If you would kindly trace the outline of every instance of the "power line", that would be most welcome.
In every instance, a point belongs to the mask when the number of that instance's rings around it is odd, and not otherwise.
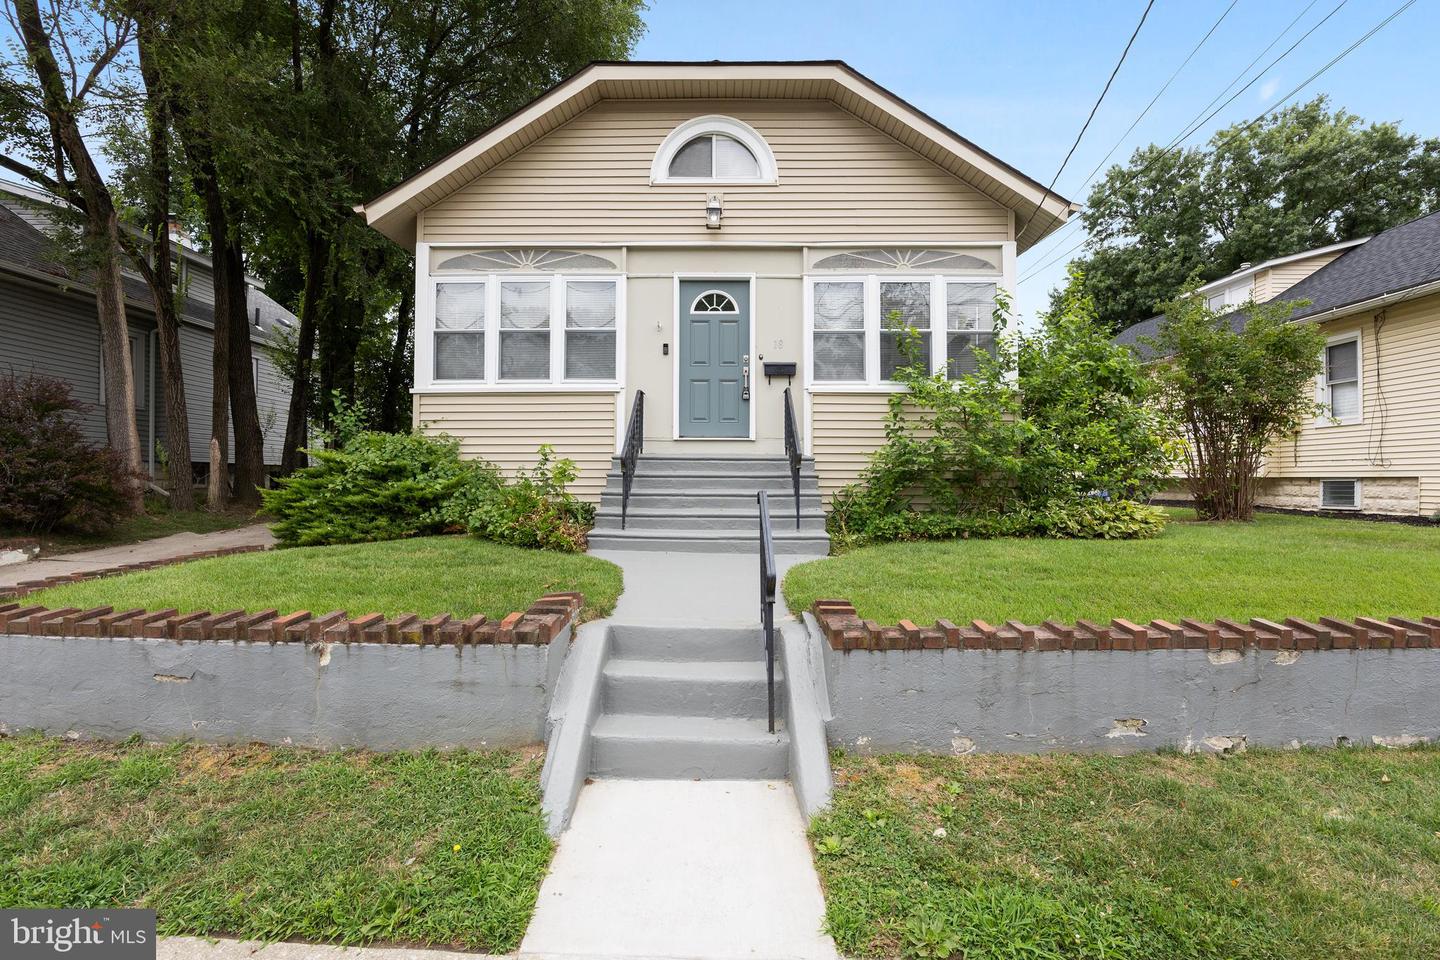
[[[1415,4],[1418,0],[1408,0],[1324,65],[1254,118],[1236,129],[1232,134],[1215,145],[1217,150],[1231,143],[1251,127],[1274,112],[1298,92],[1322,75]],[[1020,280],[1027,279],[1057,262],[1084,245],[1084,239],[1058,256],[1027,272]],[[1165,148],[1133,176],[1138,177],[1162,156],[1170,151],[1180,141],[1176,140]],[[1222,109],[1253,83],[1249,83],[1216,110],[1210,116]],[[1260,75],[1268,71],[1268,67]]]
[[[1173,148],[1188,138],[1286,58],[1307,39],[1345,6],[1349,0],[1342,0],[1327,14],[1308,29],[1284,51],[1259,71],[1247,82],[1217,107],[1216,103],[1270,50],[1276,45],[1319,0],[1312,1],[1264,48],[1204,107],[1182,127],[1182,131],[1168,143],[1139,170],[1132,174],[1127,182],[1132,181],[1142,175]],[[1081,223],[1078,217],[1067,222],[1066,226]],[[1026,279],[1037,271],[1027,271]],[[1048,261],[1041,269],[1049,266],[1052,261]],[[1051,250],[1058,249],[1058,242]]]
[[[1017,238],[1029,226],[1035,216],[1052,193],[1056,183],[1077,148],[1128,55],[1156,0],[1149,0],[1139,20],[1106,82],[1099,96],[1094,103],[1086,120],[1049,185],[1022,227],[1016,233]]]
[[[1099,171],[1121,145],[1129,135],[1154,106],[1184,69],[1221,25],[1240,0],[1231,0],[1231,2],[1164,84],[1097,165],[1084,180],[1078,189],[1083,190],[1094,178]],[[1079,222],[1078,218],[1070,220],[1048,239],[1056,238],[1065,228]],[[1051,247],[1051,253],[1061,245],[1057,243]],[[1319,0],[1311,0],[1312,7]],[[1225,90],[1236,81],[1232,80]],[[1289,27],[1283,32],[1288,32]],[[1275,41],[1271,42],[1272,47]]]

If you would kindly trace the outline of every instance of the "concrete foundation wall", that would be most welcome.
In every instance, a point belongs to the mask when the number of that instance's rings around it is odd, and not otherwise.
[[[1360,478],[1360,510],[1366,513],[1408,516],[1417,516],[1420,512],[1420,482],[1418,477],[1399,478],[1365,477]],[[1261,506],[1283,509],[1315,511],[1320,509],[1321,482],[1319,478],[1270,477],[1261,481],[1255,501]]]
[[[863,753],[895,751],[958,754],[973,752],[1040,752],[1052,750],[1130,751],[1171,745],[1190,750],[1228,750],[1250,745],[1281,747],[1346,743],[1395,745],[1440,737],[1440,649],[1325,651],[1200,650],[1043,652],[933,650],[835,651],[817,636],[811,648],[824,658],[824,685],[831,706],[826,730],[832,744]]]
[[[359,747],[382,750],[434,747],[508,747],[541,743],[550,693],[571,637],[568,626],[548,645],[505,644],[453,647],[363,643],[327,644],[227,642],[185,643],[166,639],[112,638],[60,638],[0,635],[0,733],[41,730],[49,734],[120,739],[135,734],[154,740],[185,738],[214,742],[258,742],[326,748]]]

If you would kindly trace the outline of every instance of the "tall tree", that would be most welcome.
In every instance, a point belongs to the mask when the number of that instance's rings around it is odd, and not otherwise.
[[[4,138],[41,162],[27,163],[9,155],[0,155],[0,164],[41,185],[79,210],[86,257],[92,268],[100,333],[108,440],[131,471],[126,500],[133,511],[143,510],[142,453],[134,415],[135,397],[121,268],[122,257],[121,226],[115,202],[87,144],[86,125],[95,121],[93,100],[104,100],[133,38],[135,25],[129,17],[89,0],[52,0],[43,14],[36,0],[7,0],[5,11],[22,44],[25,55],[23,63],[5,63],[3,98]]]
[[[1254,263],[1335,242],[1371,235],[1440,207],[1440,137],[1422,141],[1391,123],[1368,123],[1343,109],[1331,110],[1324,96],[1279,112],[1254,126],[1238,125],[1217,132],[1206,147],[1169,152],[1153,145],[1136,152],[1126,167],[1113,166],[1091,192],[1082,220],[1090,236],[1085,254],[1076,264],[1084,274],[1086,291],[1095,301],[1102,321],[1115,331],[1152,316],[1195,275],[1204,283],[1232,272],[1246,262]]]

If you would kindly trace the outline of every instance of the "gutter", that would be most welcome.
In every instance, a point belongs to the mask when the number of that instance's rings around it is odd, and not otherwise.
[[[1319,313],[1294,318],[1291,322],[1322,322],[1332,319],[1383,307],[1396,303],[1418,298],[1433,293],[1440,292],[1440,278],[1414,287],[1404,289],[1350,304],[1334,307]]]

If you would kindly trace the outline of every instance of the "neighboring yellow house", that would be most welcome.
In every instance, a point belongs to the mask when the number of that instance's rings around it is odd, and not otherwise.
[[[533,461],[537,445],[548,442],[581,467],[576,491],[594,501],[615,477],[638,390],[643,392],[643,447],[652,472],[663,458],[707,461],[694,469],[696,487],[716,487],[716,471],[765,473],[786,459],[784,390],[791,387],[798,444],[825,497],[853,479],[879,444],[897,358],[895,332],[881,330],[881,317],[895,310],[924,332],[934,370],[973,365],[972,349],[992,347],[991,315],[997,290],[1014,288],[1016,256],[1064,223],[1076,207],[843,64],[828,61],[769,63],[599,63],[586,67],[483,135],[361,208],[370,225],[417,254],[414,422],[460,438],[465,452],[511,468]]]
[[[1255,300],[1310,301],[1294,313],[1294,320],[1320,324],[1327,337],[1323,372],[1315,384],[1316,396],[1328,411],[1270,452],[1258,501],[1263,506],[1314,511],[1329,510],[1427,518],[1440,514],[1440,212],[1382,232],[1373,238],[1330,246],[1261,264],[1199,288],[1215,308],[1243,303],[1253,293]],[[1126,330],[1116,339],[1128,344],[1155,333],[1161,318],[1153,318]]]

